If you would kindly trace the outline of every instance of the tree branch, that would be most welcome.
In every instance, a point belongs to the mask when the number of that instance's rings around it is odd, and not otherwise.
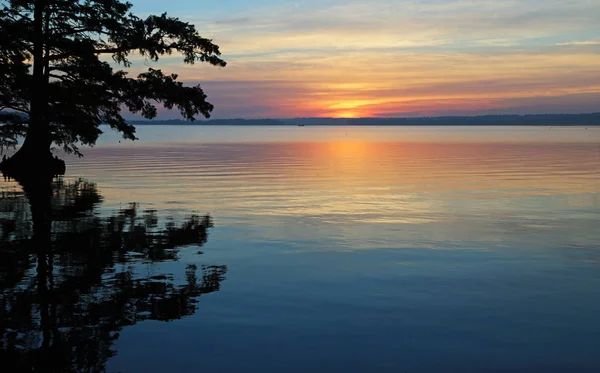
[[[83,28],[79,29],[62,32],[55,32],[56,29],[50,30],[53,31],[52,36],[59,37],[63,37],[70,36],[82,33],[87,33],[85,32],[94,33],[108,35],[110,35],[110,33],[106,31],[100,29],[88,28]]]
[[[95,49],[94,48],[93,53],[96,54],[112,54],[128,52],[137,48],[127,47],[122,47],[120,48]],[[66,58],[75,56],[77,54],[69,53],[63,53],[61,54],[57,54],[48,56],[48,61],[57,61],[62,60]]]

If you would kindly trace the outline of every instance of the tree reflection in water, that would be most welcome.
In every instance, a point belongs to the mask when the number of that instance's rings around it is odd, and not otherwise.
[[[160,223],[156,211],[140,211],[137,204],[132,204],[108,217],[99,216],[95,208],[103,201],[94,184],[82,181],[66,184],[61,181],[22,184],[25,192],[2,192],[0,199],[0,360],[3,370],[37,372],[104,372],[107,360],[117,353],[113,345],[123,327],[130,326],[145,320],[170,321],[194,314],[196,300],[200,295],[218,290],[227,270],[226,266],[205,266],[187,265],[184,282],[177,284],[172,275],[149,276],[144,268],[155,262],[176,260],[180,249],[185,246],[198,248],[207,242],[209,228],[213,226],[211,216],[194,215],[179,223],[170,220],[165,224]]]

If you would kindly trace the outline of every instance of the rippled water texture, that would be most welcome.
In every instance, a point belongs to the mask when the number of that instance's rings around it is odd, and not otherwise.
[[[600,130],[592,128],[342,127],[180,127],[140,127],[140,142],[126,143],[109,134],[96,148],[86,149],[84,159],[68,158],[66,185],[81,177],[92,183],[100,198],[83,214],[104,232],[114,221],[123,221],[117,240],[98,237],[99,245],[108,256],[88,293],[92,299],[119,288],[125,272],[136,301],[106,303],[104,307],[122,307],[125,322],[113,323],[102,366],[110,372],[509,372],[600,372]],[[3,287],[4,307],[9,297],[35,291],[35,252],[21,281]],[[53,225],[57,268],[68,268],[71,262],[59,259],[71,255],[59,233],[79,228],[80,216],[71,216],[71,224]],[[19,193],[18,184],[3,182],[2,191]],[[18,349],[39,349],[44,338],[38,340]],[[26,203],[20,203],[8,215],[22,210],[27,222]],[[143,228],[143,238],[129,234]],[[14,235],[6,239],[3,248],[16,239]],[[69,320],[60,329],[68,335]],[[42,316],[31,310],[34,322]],[[93,314],[80,306],[80,314]],[[123,241],[136,243],[124,249]],[[5,312],[4,320],[15,321]]]

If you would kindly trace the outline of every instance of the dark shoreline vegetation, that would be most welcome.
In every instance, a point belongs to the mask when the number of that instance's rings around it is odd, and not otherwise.
[[[493,115],[471,116],[452,116],[401,118],[300,118],[278,119],[245,119],[241,118],[205,120],[192,122],[177,119],[167,120],[131,120],[127,122],[132,125],[261,125],[266,126],[273,125],[277,126],[286,125],[322,125],[333,126],[337,125],[384,126],[505,126],[600,126],[600,112],[585,114],[542,114],[520,115]]]

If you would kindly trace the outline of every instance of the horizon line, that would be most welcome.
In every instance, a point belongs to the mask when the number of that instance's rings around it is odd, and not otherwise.
[[[174,121],[187,122],[227,120],[297,120],[301,119],[320,120],[352,120],[371,119],[382,120],[405,119],[423,119],[446,118],[473,118],[496,117],[520,117],[543,116],[587,116],[600,115],[600,111],[598,112],[572,113],[546,113],[524,114],[489,114],[467,115],[446,115],[424,116],[416,116],[404,117],[400,116],[396,117],[354,117],[350,118],[338,117],[262,117],[256,118],[240,117],[218,118],[211,118],[197,119],[192,121],[181,118],[182,119],[176,119],[172,118],[168,119],[125,119],[129,122],[142,122],[165,121]]]

